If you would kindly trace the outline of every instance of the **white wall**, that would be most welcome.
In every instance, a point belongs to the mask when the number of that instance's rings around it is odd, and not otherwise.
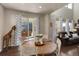
[[[4,35],[10,31],[12,26],[14,26],[16,23],[16,13],[12,11],[5,9],[5,13],[4,17],[5,15],[4,27],[5,28],[4,31]]]
[[[47,35],[48,39],[49,40],[50,40],[49,37],[49,24],[50,20],[49,17],[50,19],[49,14],[47,14],[44,16],[45,22],[45,35]]]
[[[39,24],[40,22],[40,28],[39,26],[40,30],[40,33],[45,34],[49,35],[48,34],[49,30],[49,20],[50,22],[49,18],[49,14],[42,14],[40,17]]]
[[[74,3],[73,8],[73,18],[76,23],[79,18],[79,3]]]
[[[44,15],[41,15],[40,18],[39,25],[40,23],[39,27],[40,31],[38,31],[42,34],[45,34],[45,22]]]
[[[22,15],[20,16],[30,17],[34,17],[39,16],[31,13],[29,13],[20,11],[9,9],[5,9],[5,23],[4,21],[5,25],[4,34],[5,34],[10,30],[13,25],[16,25],[17,19],[16,21],[16,16],[19,15],[19,16]]]
[[[3,27],[4,22],[3,24],[4,18],[4,10],[2,6],[0,4],[0,53],[2,49],[2,43],[3,33],[3,29],[4,25]]]
[[[48,39],[49,40],[45,40],[47,41],[51,40],[49,38],[49,26],[50,18],[49,14],[43,14],[42,16],[41,14],[40,21],[40,32],[41,34],[45,34]]]

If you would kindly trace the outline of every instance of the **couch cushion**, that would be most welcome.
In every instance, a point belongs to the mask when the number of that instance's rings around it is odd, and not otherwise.
[[[72,34],[73,39],[75,37],[79,37],[76,33],[74,34]]]

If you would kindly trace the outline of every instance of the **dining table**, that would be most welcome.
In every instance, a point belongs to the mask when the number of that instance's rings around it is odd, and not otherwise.
[[[20,55],[23,56],[30,56],[34,55],[38,56],[39,54],[42,55],[49,54],[55,52],[55,51],[57,47],[56,43],[49,41],[51,42],[45,42],[44,45],[40,46],[36,46],[35,43],[35,41],[34,40],[30,40],[23,43],[23,44],[19,46]]]

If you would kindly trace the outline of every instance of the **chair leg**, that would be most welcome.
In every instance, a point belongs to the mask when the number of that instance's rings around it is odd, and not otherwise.
[[[8,48],[9,44],[8,38],[6,41],[6,48]]]
[[[3,42],[2,49],[4,49],[4,43],[5,43],[3,39]]]
[[[8,44],[9,42],[9,46],[11,46],[11,40],[10,38]]]

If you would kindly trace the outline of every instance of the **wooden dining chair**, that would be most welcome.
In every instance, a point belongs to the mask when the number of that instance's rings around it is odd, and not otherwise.
[[[3,46],[1,47],[5,48],[8,48],[11,44],[11,39],[12,35],[11,34],[12,30],[10,30],[5,36],[4,34],[3,41]]]

